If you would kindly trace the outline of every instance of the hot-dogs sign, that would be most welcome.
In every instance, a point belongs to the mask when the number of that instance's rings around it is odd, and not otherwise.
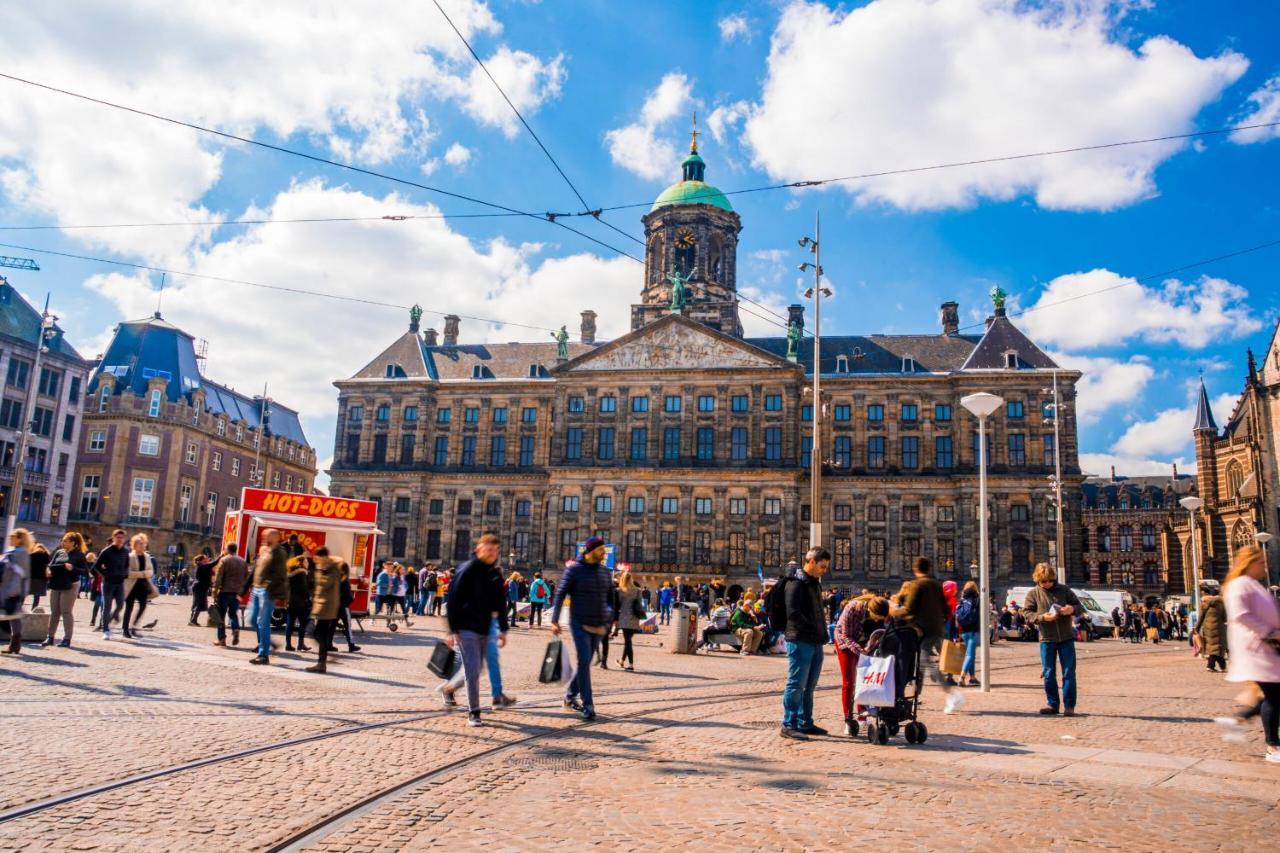
[[[365,522],[376,525],[378,504],[372,501],[251,488],[243,490],[242,510],[286,514],[319,519],[329,519]]]

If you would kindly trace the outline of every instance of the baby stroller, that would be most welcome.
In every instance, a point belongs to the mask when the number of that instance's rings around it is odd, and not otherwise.
[[[908,625],[892,625],[875,633],[881,635],[873,653],[875,657],[894,656],[895,702],[893,706],[867,707],[868,720],[866,734],[869,743],[884,745],[901,730],[909,744],[926,743],[929,732],[924,723],[917,720],[918,707],[922,684],[922,669],[920,665],[921,644],[915,630]]]

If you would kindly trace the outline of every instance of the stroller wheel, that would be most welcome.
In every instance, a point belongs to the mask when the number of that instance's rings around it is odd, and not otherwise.
[[[392,632],[398,631],[398,625],[393,621],[388,621],[388,629]]]
[[[867,725],[866,732],[866,736],[869,744],[875,744],[877,741],[877,730],[879,727],[878,721],[872,720]]]
[[[877,725],[876,740],[876,744],[883,745],[887,744],[890,736],[888,727],[883,724]]]
[[[906,741],[910,744],[915,744],[919,741],[918,734],[918,724],[914,722],[909,722],[905,725],[904,734]]]
[[[895,722],[889,726],[889,736],[892,737],[897,736],[899,732],[899,724]]]
[[[917,723],[917,727],[918,743],[923,744],[928,740],[928,731],[926,725],[922,722]]]

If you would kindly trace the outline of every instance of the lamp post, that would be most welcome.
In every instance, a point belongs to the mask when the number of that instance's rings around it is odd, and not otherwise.
[[[1051,390],[1053,397],[1052,409],[1053,413],[1055,473],[1051,480],[1056,508],[1055,565],[1058,584],[1067,585],[1067,572],[1064,560],[1065,534],[1063,523],[1064,508],[1062,498],[1062,481],[1060,431],[1060,419],[1061,404],[1058,386],[1057,371],[1054,369],[1052,386]]]
[[[822,296],[830,297],[833,293],[821,284],[823,269],[820,263],[820,214],[815,213],[815,230],[813,238],[804,237],[799,240],[799,245],[814,254],[814,261],[801,263],[798,268],[802,272],[812,269],[814,276],[813,286],[805,290],[804,297],[813,299],[814,309],[812,409],[812,434],[810,456],[811,480],[811,492],[810,547],[820,547],[822,539],[821,487],[822,457],[820,447],[821,415],[822,407],[820,391],[821,360],[820,345],[820,310]]]
[[[1199,618],[1200,585],[1199,570],[1199,546],[1196,513],[1202,506],[1203,502],[1200,498],[1193,496],[1187,496],[1179,500],[1180,505],[1189,512],[1190,520],[1190,531],[1192,550],[1192,609],[1198,624]]]
[[[981,605],[980,610],[981,691],[990,692],[990,669],[989,662],[990,640],[990,578],[988,526],[987,484],[986,419],[1004,403],[1001,397],[985,392],[979,392],[962,397],[961,404],[978,418],[979,516],[979,579]]]
[[[1264,565],[1266,569],[1267,587],[1270,588],[1271,584],[1271,580],[1269,566],[1269,552],[1267,546],[1270,541],[1274,538],[1272,534],[1265,532],[1259,532],[1254,535],[1255,540],[1262,549],[1264,554]]]

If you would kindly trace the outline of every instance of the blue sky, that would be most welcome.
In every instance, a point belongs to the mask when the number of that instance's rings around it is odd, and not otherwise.
[[[1271,2],[1047,2],[885,0],[836,6],[800,3],[453,2],[444,4],[592,207],[648,202],[677,177],[692,110],[698,110],[709,181],[727,190],[1280,120],[1280,8]],[[1129,280],[1280,238],[1276,129],[731,197],[743,220],[739,286],[775,310],[797,299],[798,239],[822,210],[824,265],[837,294],[823,318],[831,333],[935,331],[939,302],[959,300],[964,323],[980,322],[997,283],[1024,309],[1118,285],[1128,286],[1031,313],[1016,321],[1065,363],[1088,371],[1081,392],[1081,443],[1087,470],[1139,473],[1191,468],[1189,396],[1201,369],[1221,417],[1240,388],[1247,346],[1263,354],[1280,307],[1273,275],[1280,246],[1137,285]],[[499,99],[430,2],[392,10],[358,3],[315,4],[314,15],[233,3],[214,11],[138,0],[118,4],[76,3],[74,16],[3,1],[2,71],[530,211],[578,211],[582,206]],[[621,333],[640,285],[640,265],[564,230],[528,218],[0,232],[0,242],[71,252],[529,324],[534,329],[463,322],[464,340],[529,340],[593,307],[605,334]],[[0,225],[485,213],[474,204],[187,131],[1,80],[11,119],[0,132]],[[245,390],[269,380],[273,395],[299,409],[323,460],[332,452],[333,380],[353,373],[405,328],[405,312],[173,276],[163,297],[167,318],[210,342],[210,374]],[[100,350],[115,322],[154,311],[158,276],[1,247],[0,254],[37,256],[44,271],[7,277],[35,299],[49,291],[71,337],[90,357]],[[584,217],[571,225],[635,255],[638,244]],[[639,207],[608,214],[618,228],[640,237]],[[756,335],[782,331],[749,319]]]

